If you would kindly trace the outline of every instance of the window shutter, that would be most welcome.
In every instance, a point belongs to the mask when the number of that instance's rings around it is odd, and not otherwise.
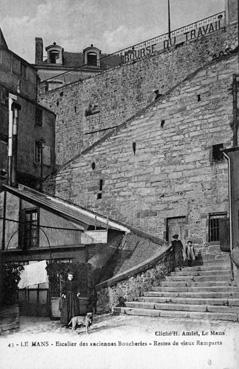
[[[19,224],[19,248],[24,249],[25,249],[24,237],[25,229],[25,213],[24,209],[20,211],[19,218],[20,223]]]

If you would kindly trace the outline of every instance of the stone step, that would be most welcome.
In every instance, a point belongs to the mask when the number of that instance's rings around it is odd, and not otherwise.
[[[171,272],[170,276],[209,276],[220,275],[231,276],[231,271],[226,269],[205,270],[195,270],[191,268],[192,269],[188,270],[183,269],[180,271],[175,272]]]
[[[211,266],[209,265],[214,266],[219,266],[219,267],[223,265],[228,266],[226,265],[230,265],[229,260],[221,259],[213,259],[205,258],[203,259],[202,260],[202,265]]]
[[[188,274],[190,273],[184,274],[180,274],[182,273],[177,272],[174,274],[170,274],[165,277],[165,280],[176,280],[180,279],[181,280],[190,278],[204,278],[209,280],[210,279],[216,279],[221,277],[221,279],[231,279],[232,274],[228,271],[223,271],[215,273],[208,271],[210,272],[200,271],[195,271],[194,273]]]
[[[188,304],[164,303],[146,302],[135,301],[131,302],[126,302],[126,307],[138,308],[149,309],[165,310],[186,311],[194,311],[209,312],[230,313],[234,312],[235,313],[239,313],[239,307],[233,306],[223,306],[207,305]]]
[[[239,306],[239,298],[206,298],[186,297],[154,297],[146,296],[144,297],[140,297],[139,296],[138,301],[146,302],[171,303],[178,303],[198,305],[198,304],[213,305],[235,306]]]
[[[223,286],[221,287],[216,285],[214,286],[205,286],[207,287],[201,286],[196,286],[192,285],[194,286],[177,286],[163,287],[165,286],[159,287],[161,286],[153,287],[151,289],[152,291],[167,292],[193,292],[229,292],[238,291],[238,290],[236,286]]]
[[[220,270],[224,271],[225,270],[229,271],[232,269],[230,269],[231,267],[229,263],[227,264],[223,264],[218,266],[218,265],[213,264],[205,265],[206,264],[191,266],[193,267],[189,267],[185,266],[180,271],[178,267],[177,269],[176,267],[175,272],[195,271],[209,271]]]
[[[220,246],[221,245],[212,245],[205,247],[200,247],[202,246],[195,247],[195,249],[197,252],[209,254],[212,253],[216,253],[225,255],[229,255],[227,254],[229,253],[221,251]]]
[[[225,275],[214,275],[209,277],[207,276],[200,276],[202,275],[196,276],[191,276],[193,277],[186,276],[188,277],[183,276],[179,276],[175,275],[176,276],[169,276],[165,278],[165,281],[170,282],[168,281],[175,282],[189,281],[202,282],[211,282],[215,281],[230,282],[230,277],[229,275],[223,276]]]
[[[195,281],[191,279],[186,279],[188,280],[182,280],[176,281],[172,280],[162,281],[160,284],[161,287],[201,287],[216,287],[214,286],[221,287],[225,287],[230,286],[230,281],[209,281]]]
[[[197,312],[192,312],[164,310],[148,309],[137,309],[126,307],[116,307],[112,310],[114,314],[122,314],[142,316],[160,317],[183,318],[207,320],[217,320],[234,321],[238,321],[238,313],[219,313]]]
[[[219,266],[223,264],[229,265],[229,259],[217,259],[210,257],[205,257],[201,259],[200,263],[204,264],[205,265],[211,264],[214,265],[219,265]]]
[[[229,253],[219,251],[215,249],[208,249],[204,250],[198,250],[196,251],[196,255],[201,256],[205,256],[209,255],[222,257],[224,258],[228,258],[230,257]]]
[[[146,297],[171,297],[169,298],[178,297],[185,297],[192,298],[190,297],[201,298],[225,298],[223,299],[230,298],[239,298],[239,292],[229,291],[225,292],[213,291],[207,292],[209,291],[189,291],[191,292],[185,291],[181,292],[177,291],[178,292],[172,291],[148,291],[144,293],[145,298]]]
[[[229,259],[228,255],[220,254],[204,253],[202,253],[198,255],[199,257],[200,259],[200,257],[204,260],[214,260],[221,261],[223,260],[228,261]]]

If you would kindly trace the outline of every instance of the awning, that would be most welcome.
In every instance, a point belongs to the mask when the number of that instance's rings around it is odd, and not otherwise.
[[[82,207],[68,202],[60,198],[48,195],[35,190],[24,185],[19,185],[18,188],[12,187],[7,185],[3,185],[2,188],[8,192],[30,203],[34,204],[67,220],[79,225],[83,231],[87,229],[90,225],[96,228],[112,229],[128,233],[130,232],[130,229],[119,223],[115,221],[111,220],[104,216],[97,214]]]

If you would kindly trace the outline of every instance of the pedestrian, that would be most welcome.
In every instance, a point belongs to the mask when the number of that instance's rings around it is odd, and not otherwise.
[[[188,240],[186,249],[186,253],[188,264],[188,266],[192,266],[193,261],[196,259],[194,247],[191,240]]]
[[[67,277],[67,279],[64,284],[62,289],[61,300],[60,308],[61,310],[61,316],[60,320],[62,325],[67,326],[69,322],[73,316],[78,316],[79,314],[79,299],[80,293],[77,285],[77,281],[75,281],[74,276],[72,272],[68,272]]]
[[[178,267],[181,271],[181,269],[183,265],[183,245],[181,241],[180,239],[179,241],[179,236],[180,235],[176,234],[172,236],[173,240],[172,241],[172,245],[174,250],[175,262],[175,268]]]

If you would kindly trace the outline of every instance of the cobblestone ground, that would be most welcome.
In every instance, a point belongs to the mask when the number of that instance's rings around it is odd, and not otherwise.
[[[156,330],[188,330],[186,331],[202,329],[206,330],[209,329],[216,330],[239,331],[239,324],[230,322],[218,322],[214,321],[212,322],[206,321],[179,319],[168,319],[147,317],[125,316],[122,315],[118,316],[113,316],[109,314],[104,315],[96,315],[92,326],[90,329],[90,334],[97,335],[102,334],[107,329],[111,334],[115,331],[124,329],[126,332],[134,334],[140,332],[146,334]],[[20,318],[20,327],[19,331],[13,333],[18,335],[27,334],[39,334],[41,333],[75,335],[75,333],[81,334],[85,333],[84,328],[77,328],[76,332],[72,332],[71,328],[62,327],[59,320],[50,320],[49,318],[35,317],[26,317],[24,316]]]
[[[94,323],[88,336],[83,329],[72,330],[61,326],[59,321],[52,321],[47,318],[36,318],[22,317],[19,331],[5,335],[0,338],[0,352],[4,353],[0,358],[0,368],[15,369],[73,369],[77,368],[88,369],[149,369],[153,368],[172,369],[239,369],[238,349],[239,323],[214,322],[127,316],[118,316],[104,315],[102,316],[95,316]],[[219,334],[211,334],[215,331]],[[213,342],[210,346],[207,342]]]

